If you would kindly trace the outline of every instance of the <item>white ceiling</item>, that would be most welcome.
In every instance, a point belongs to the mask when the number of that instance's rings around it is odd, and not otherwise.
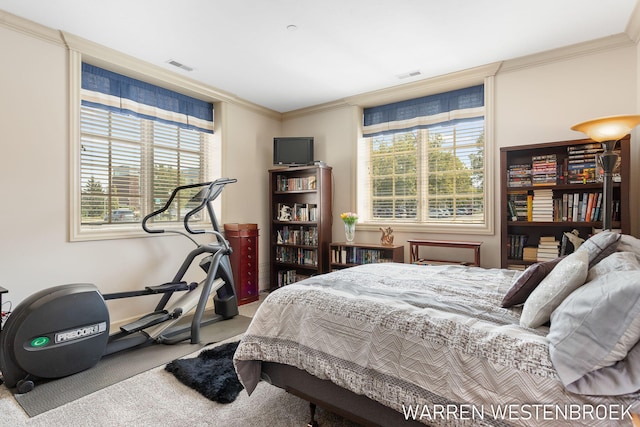
[[[624,32],[637,0],[251,0],[0,0],[0,9],[55,29],[59,29],[174,71],[275,111],[284,112],[337,100],[353,95],[595,39]],[[189,73],[166,63],[170,58],[195,69]],[[397,76],[420,71],[420,76],[401,79]],[[295,31],[287,29],[290,24],[298,27]]]

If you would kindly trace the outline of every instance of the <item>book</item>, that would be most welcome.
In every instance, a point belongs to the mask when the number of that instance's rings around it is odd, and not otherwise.
[[[526,261],[537,261],[537,252],[538,248],[533,246],[528,246],[523,248],[523,255],[522,259]]]

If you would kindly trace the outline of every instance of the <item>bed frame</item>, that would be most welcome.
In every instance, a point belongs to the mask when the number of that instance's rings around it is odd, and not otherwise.
[[[315,422],[315,413],[316,405],[364,426],[375,426],[400,425],[410,427],[424,427],[424,424],[414,420],[406,420],[403,414],[362,395],[357,394],[336,385],[330,381],[320,379],[298,368],[282,364],[270,362],[262,362],[262,377],[265,381],[307,401],[310,403],[310,421],[308,426],[317,427],[319,423]]]

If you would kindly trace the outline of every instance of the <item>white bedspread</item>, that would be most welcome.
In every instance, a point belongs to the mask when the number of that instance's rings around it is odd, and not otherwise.
[[[517,271],[457,266],[424,266],[386,263],[365,265],[310,278],[271,293],[261,305],[239,346],[234,359],[240,378],[250,394],[259,380],[261,360],[291,365],[402,412],[412,412],[424,423],[430,425],[529,425],[534,426],[581,425],[608,426],[631,425],[627,410],[638,402],[639,394],[613,397],[584,396],[571,394],[564,389],[549,358],[547,328],[526,329],[519,326],[520,308],[503,309],[500,304]]]

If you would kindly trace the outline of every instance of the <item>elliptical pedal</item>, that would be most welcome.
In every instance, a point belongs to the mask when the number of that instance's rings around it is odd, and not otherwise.
[[[169,314],[166,310],[162,310],[148,314],[135,321],[120,327],[120,330],[124,333],[128,334],[140,331],[154,325],[161,323],[179,316],[182,313],[175,313]]]
[[[155,294],[158,293],[164,293],[178,291],[193,290],[198,283],[187,284],[187,282],[183,281],[181,282],[168,282],[160,285],[152,286],[146,286],[145,289],[151,293]]]

